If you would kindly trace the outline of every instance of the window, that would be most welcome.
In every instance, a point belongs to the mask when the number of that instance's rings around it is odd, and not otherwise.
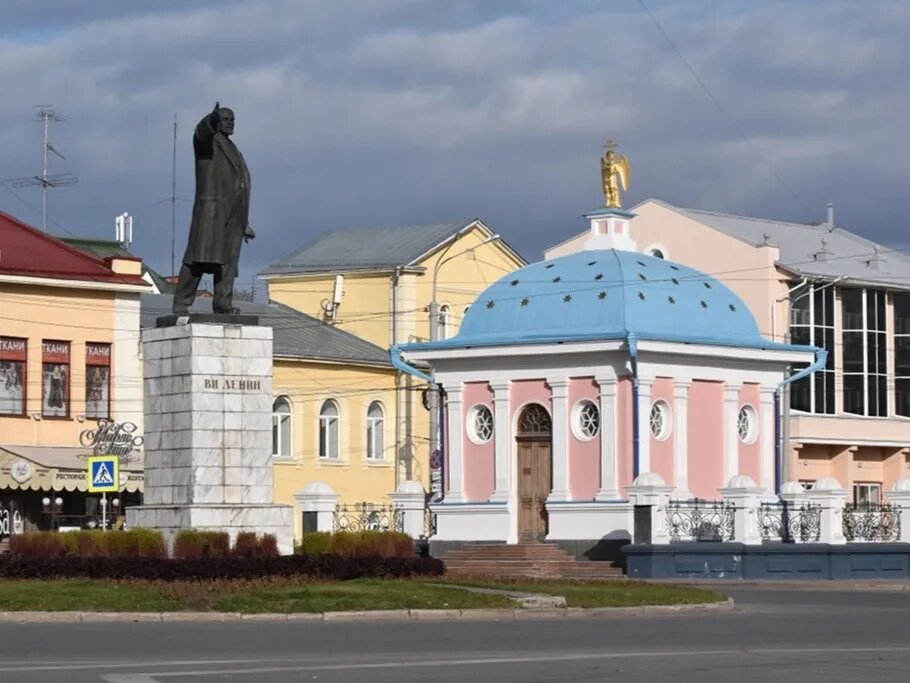
[[[44,340],[42,346],[42,416],[47,417],[68,417],[70,412],[70,343],[62,341],[52,341]]]
[[[658,400],[653,403],[649,415],[649,423],[651,434],[657,441],[663,441],[669,438],[672,428],[672,417],[669,405],[664,400]]]
[[[442,305],[439,310],[438,319],[438,339],[447,339],[450,335],[452,331],[451,326],[451,308],[447,305]]]
[[[100,343],[86,342],[85,415],[88,419],[102,419],[110,417],[110,383],[111,345],[106,343]]]
[[[492,439],[494,432],[494,424],[492,412],[488,406],[481,404],[477,404],[468,413],[467,433],[469,438],[474,444],[479,445],[487,443]]]
[[[379,401],[373,401],[369,406],[367,413],[367,458],[370,460],[382,460],[384,457],[384,413],[382,405]]]
[[[753,406],[749,405],[743,405],[738,413],[737,426],[738,436],[741,442],[750,445],[756,442],[758,434],[758,417],[757,412]]]
[[[878,482],[856,482],[853,486],[853,502],[856,504],[881,504],[882,485]]]
[[[835,402],[834,345],[834,287],[821,285],[791,286],[790,310],[790,339],[793,344],[815,345],[829,351],[825,368],[791,385],[791,407],[795,410],[811,413],[826,414],[834,414],[836,409]],[[794,373],[806,367],[806,363],[794,367]]]
[[[844,411],[852,414],[872,416],[883,416],[887,415],[885,292],[880,290],[858,289],[843,289],[842,294],[843,334]]]
[[[326,400],[322,405],[319,417],[319,457],[327,459],[337,459],[339,456],[339,446],[338,442],[339,428],[339,411],[335,402],[331,400]]]
[[[598,407],[595,403],[589,400],[581,400],[573,406],[571,424],[573,433],[576,438],[583,441],[590,441],[599,433],[600,425],[600,415]]]
[[[895,377],[895,393],[896,411],[898,415],[910,417],[910,293],[895,293],[893,297],[894,311],[894,355]]]
[[[527,405],[522,411],[518,420],[518,435],[528,437],[543,437],[552,435],[552,421],[550,416],[546,409],[540,404],[533,403]]]
[[[26,415],[27,339],[8,337],[0,337],[0,415]]]
[[[287,397],[282,396],[277,398],[273,403],[272,416],[272,453],[273,457],[290,457],[291,451],[291,410],[290,403]]]

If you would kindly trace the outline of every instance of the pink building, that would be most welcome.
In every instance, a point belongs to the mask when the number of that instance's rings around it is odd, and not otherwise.
[[[690,267],[639,252],[633,239],[636,214],[620,209],[602,209],[588,216],[591,225],[580,249],[512,272],[485,290],[468,311],[458,335],[447,340],[400,347],[404,363],[427,362],[444,391],[445,498],[433,508],[438,520],[433,544],[491,541],[513,543],[544,540],[570,545],[578,553],[605,541],[629,539],[633,513],[624,491],[642,473],[656,473],[672,488],[675,499],[711,498],[736,475],[747,475],[771,494],[780,480],[775,454],[775,398],[791,365],[809,366],[805,375],[825,359],[815,348],[771,342],[764,338],[744,301],[720,281]]]
[[[856,502],[881,502],[899,479],[910,476],[910,260],[902,250],[890,250],[837,226],[831,208],[826,222],[814,226],[675,207],[652,198],[635,207],[637,215],[630,232],[644,253],[673,260],[709,273],[732,289],[750,309],[763,336],[777,341],[819,345],[829,351],[825,368],[811,377],[794,383],[783,401],[787,416],[784,423],[784,480],[798,480],[809,488],[822,477],[834,477]],[[555,258],[583,250],[587,236],[584,232],[546,251],[546,258]]]

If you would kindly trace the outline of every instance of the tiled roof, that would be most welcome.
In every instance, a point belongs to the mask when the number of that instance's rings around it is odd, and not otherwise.
[[[430,225],[335,230],[324,233],[311,242],[266,267],[260,274],[264,276],[294,273],[308,273],[332,271],[369,270],[383,270],[410,266],[443,243],[476,224],[483,225],[477,218],[461,220]]]
[[[241,302],[235,300],[234,304],[243,314],[259,316],[261,324],[271,326],[273,330],[273,356],[357,363],[387,367],[391,367],[388,351],[348,332],[336,328],[324,322],[283,305]],[[154,327],[156,318],[170,314],[172,307],[172,296],[144,293],[141,297],[141,328]],[[211,299],[198,299],[191,308],[192,313],[211,313]]]
[[[116,256],[134,258],[134,256],[117,241],[85,238],[68,238],[64,237],[60,240],[84,252],[101,259]],[[173,293],[176,284],[168,282],[163,276],[143,262],[142,267],[143,275],[147,274],[161,293]]]
[[[60,279],[104,282],[116,284],[148,285],[140,276],[115,274],[99,259],[83,252],[50,235],[28,225],[0,211],[0,274]]]

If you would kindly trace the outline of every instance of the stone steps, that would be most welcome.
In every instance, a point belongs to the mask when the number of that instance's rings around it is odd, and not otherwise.
[[[539,543],[511,545],[495,544],[466,544],[443,557],[448,575],[466,577],[529,578],[612,579],[623,578],[622,570],[606,562],[578,561],[557,545]]]

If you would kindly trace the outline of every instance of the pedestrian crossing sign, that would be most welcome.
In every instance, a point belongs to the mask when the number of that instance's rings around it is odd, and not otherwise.
[[[96,456],[88,458],[87,483],[89,492],[97,493],[110,492],[118,492],[119,488],[119,460],[118,456]]]

